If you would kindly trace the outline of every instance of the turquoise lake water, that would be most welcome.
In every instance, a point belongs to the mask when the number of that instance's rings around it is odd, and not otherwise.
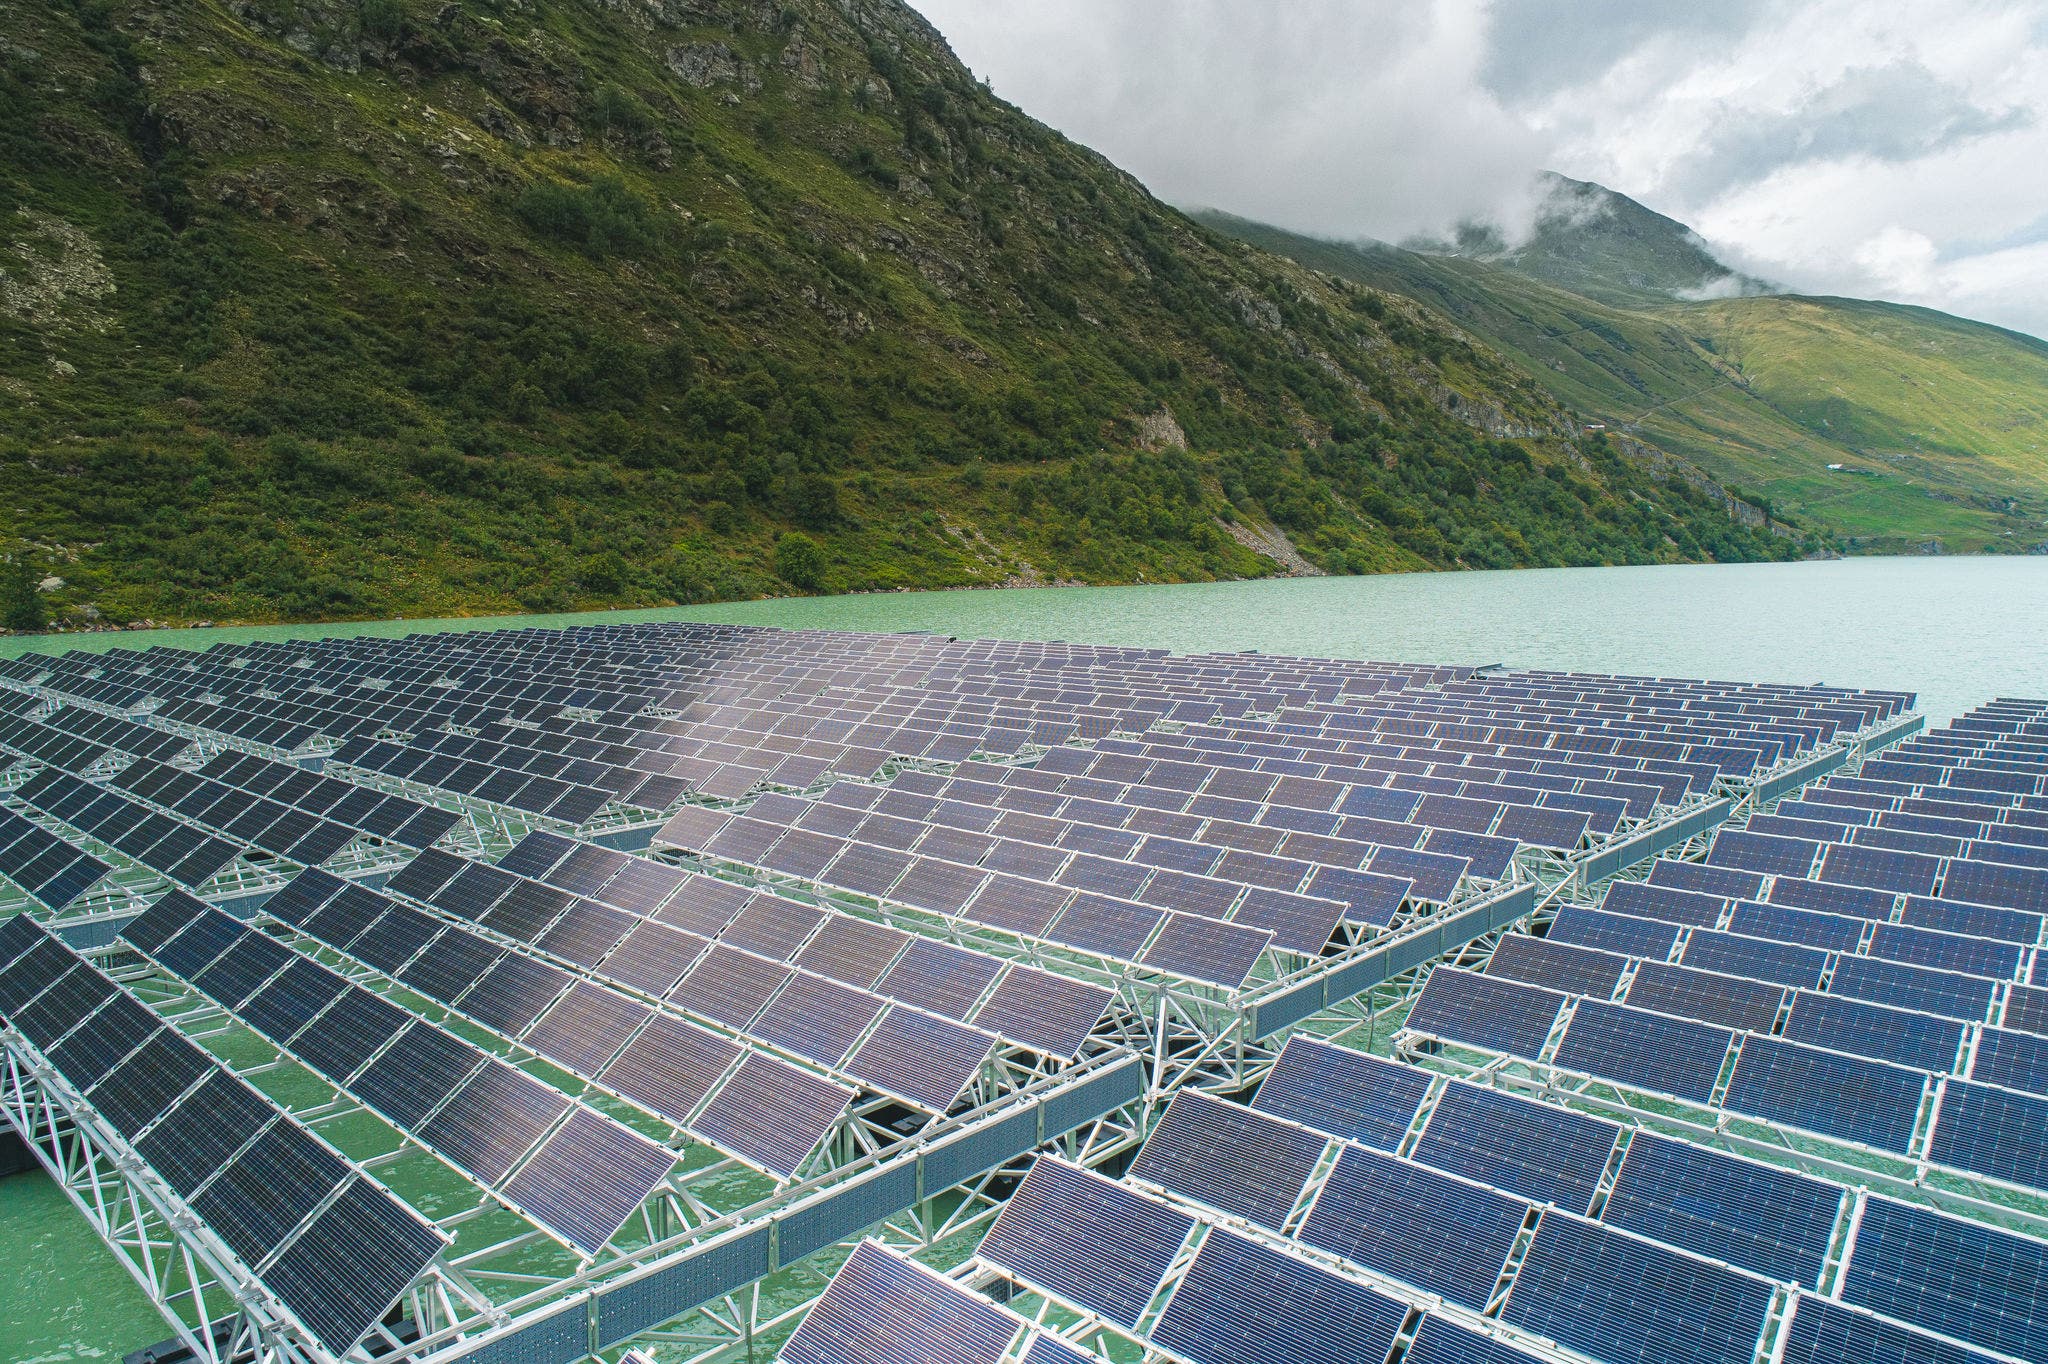
[[[1994,696],[2048,696],[2048,557],[1859,559],[1795,564],[1550,570],[1267,581],[1182,586],[951,592],[798,599],[591,615],[119,633],[0,640],[0,654],[169,643],[199,649],[219,640],[273,639],[648,619],[716,620],[805,628],[936,631],[948,634],[1139,645],[1184,651],[1257,649],[1265,652],[1867,686],[1916,691],[1933,724]],[[145,1302],[54,1187],[37,1175],[0,1180],[0,1359],[43,1363],[117,1357],[166,1334]]]

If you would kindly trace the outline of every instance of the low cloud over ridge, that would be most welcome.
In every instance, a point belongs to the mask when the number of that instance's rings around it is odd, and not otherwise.
[[[1538,0],[1048,0],[997,6],[981,0],[922,0],[919,7],[998,93],[1131,170],[1163,197],[1332,237],[1400,240],[1473,218],[1497,223],[1510,238],[1525,230],[1537,206],[1534,175],[1545,168],[1608,185],[1696,228],[1731,267],[1803,290],[1916,302],[2048,336],[2048,100],[2048,3],[1930,0],[1875,7],[1856,0],[1729,0],[1713,5],[1590,0],[1564,7]]]

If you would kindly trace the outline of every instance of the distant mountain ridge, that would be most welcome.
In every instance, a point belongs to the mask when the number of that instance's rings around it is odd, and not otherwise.
[[[1688,227],[1601,186],[1553,175],[1529,240],[1509,244],[1495,228],[1467,227],[1447,238],[1395,244],[1324,241],[1226,215],[1197,215],[1210,226],[1340,278],[1395,292],[1428,305],[1517,362],[1550,395],[1591,423],[1684,456],[1722,481],[1835,536],[1849,550],[1895,552],[2036,550],[2048,545],[2048,343],[1999,328],[1902,304],[1791,295],[1725,266]]]

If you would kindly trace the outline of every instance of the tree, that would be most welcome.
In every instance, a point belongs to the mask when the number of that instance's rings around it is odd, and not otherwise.
[[[27,551],[24,546],[15,552],[0,575],[0,624],[13,631],[25,633],[36,633],[45,630],[49,622],[48,611],[40,593],[39,582]]]
[[[816,591],[823,586],[826,564],[823,552],[813,540],[800,534],[786,533],[779,538],[775,553],[775,566],[777,574],[793,586],[808,592]]]

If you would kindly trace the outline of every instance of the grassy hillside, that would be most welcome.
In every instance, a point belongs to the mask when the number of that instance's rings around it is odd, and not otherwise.
[[[1565,414],[1503,359],[1420,307],[1221,239],[1154,200],[1126,175],[996,100],[898,0],[718,0],[605,6],[552,0],[26,0],[0,16],[0,539],[19,538],[60,619],[268,619],[637,604],[786,592],[1029,581],[1194,579],[1276,572],[1277,530],[1323,571],[1784,556],[1802,547],[1687,471],[1579,437]]]
[[[1690,234],[1662,248],[1618,249],[1601,282],[1583,285],[1610,303],[1524,272],[1518,256],[1442,255],[1376,244],[1335,244],[1214,215],[1209,225],[1325,272],[1423,301],[1514,360],[1559,401],[1585,418],[1673,451],[1857,549],[1900,552],[1937,542],[1950,551],[2026,548],[2048,540],[2048,346],[2027,337],[1922,309],[1838,299],[1754,295],[1688,304],[1648,286],[1655,279],[1674,286],[1689,270]],[[1553,227],[1547,253],[1569,254]],[[1578,254],[1593,270],[1602,257],[1590,249]],[[1661,256],[1669,266],[1660,274],[1648,264]]]

